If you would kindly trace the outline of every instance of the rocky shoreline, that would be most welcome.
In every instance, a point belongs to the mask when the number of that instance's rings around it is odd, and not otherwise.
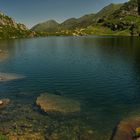
[[[64,96],[46,92],[47,93],[41,94],[36,98],[35,105],[19,105],[19,107],[17,103],[14,104],[14,108],[17,110],[13,110],[12,105],[10,99],[6,98],[1,98],[0,101],[0,121],[1,119],[0,133],[1,133],[9,139],[6,140],[29,140],[27,139],[34,140],[60,140],[65,137],[69,140],[73,139],[80,140],[94,140],[94,137],[96,137],[96,130],[94,130],[88,126],[84,124],[78,123],[74,121],[72,124],[67,124],[60,126],[59,127],[60,120],[57,120],[59,118],[64,118],[66,119],[73,114],[78,114],[81,110],[81,106],[80,102]],[[132,117],[125,120],[120,121],[112,133],[110,140],[140,140],[140,117]],[[23,78],[23,76],[18,75],[14,74],[4,73],[0,73],[0,82],[6,81],[17,80]],[[70,135],[68,134],[67,129],[70,129],[71,133]],[[42,111],[47,114],[41,114],[40,110],[41,111]],[[39,122],[40,122],[40,126],[41,127],[37,128]],[[7,112],[6,111],[7,109],[11,109]],[[53,118],[57,119],[54,121]],[[70,128],[67,126],[71,126]],[[8,115],[6,114],[11,113]]]
[[[0,131],[3,135],[7,137],[7,140],[56,140],[60,140],[64,139],[69,140],[73,139],[78,140],[92,140],[95,134],[93,129],[87,125],[83,122],[74,119],[76,118],[74,117],[70,119],[70,120],[66,118],[69,117],[64,115],[58,116],[55,114],[54,118],[50,115],[46,114],[42,114],[36,109],[37,105],[33,105],[29,104],[23,105],[16,102],[11,102],[9,105],[8,103],[2,111],[0,107],[0,121],[1,119]],[[1,99],[2,103],[5,100]],[[17,107],[16,108],[16,109],[13,108]]]
[[[138,116],[134,117],[136,116],[132,117],[131,117],[121,121],[119,123],[114,130],[113,134],[112,135],[110,140],[140,140],[140,117]]]
[[[27,104],[23,105],[16,102],[15,103],[10,101],[10,99],[0,99],[0,119],[1,121],[0,132],[8,138],[8,140],[29,140],[27,139],[34,140],[60,140],[64,138],[67,140],[75,139],[76,140],[94,140],[97,134],[95,129],[93,129],[88,126],[83,122],[79,121],[75,121],[75,119],[72,119],[69,121],[64,121],[65,119],[67,120],[68,116],[72,113],[77,113],[81,110],[79,102],[69,98],[64,97],[61,95],[57,95],[50,93],[45,93],[38,96],[36,101],[34,102],[37,103],[33,105],[31,104]],[[118,124],[112,133],[110,140],[139,140],[140,138],[140,117],[138,116],[133,116],[119,122]],[[38,111],[37,107],[38,108],[43,111],[47,113],[46,114],[42,114]],[[63,102],[64,99],[66,99],[67,103]],[[61,116],[56,113],[60,112],[58,113],[62,115]],[[54,118],[51,116],[54,115]],[[51,115],[49,114],[51,111]],[[67,116],[64,115],[67,114]],[[16,111],[15,109],[16,106]],[[70,134],[68,133],[71,132]]]

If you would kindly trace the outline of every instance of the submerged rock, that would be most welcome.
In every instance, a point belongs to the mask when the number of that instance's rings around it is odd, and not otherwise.
[[[10,99],[0,99],[0,109],[5,107],[10,103]]]
[[[25,78],[23,76],[15,74],[5,73],[0,73],[0,82],[7,81],[15,80]]]
[[[114,135],[111,140],[139,140],[140,138],[140,117],[133,117],[135,118],[130,118],[126,120],[121,121],[116,128],[115,134]]]
[[[80,104],[79,102],[72,99],[67,98],[59,95],[57,95],[46,93],[47,94],[43,94],[37,98],[36,103],[43,111],[48,113],[50,112],[54,113],[53,112],[55,113],[56,112],[64,114],[71,113],[79,112],[80,110]]]

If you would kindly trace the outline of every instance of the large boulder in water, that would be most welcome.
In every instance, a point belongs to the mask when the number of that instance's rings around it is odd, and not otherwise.
[[[43,94],[37,98],[36,103],[44,112],[51,113],[60,113],[65,114],[79,112],[80,110],[80,103],[78,101],[65,97],[58,95],[57,95],[46,93],[47,94]]]
[[[139,140],[140,138],[140,117],[132,117],[134,118],[129,118],[120,122],[117,126],[113,136],[112,135],[112,139],[110,140]]]

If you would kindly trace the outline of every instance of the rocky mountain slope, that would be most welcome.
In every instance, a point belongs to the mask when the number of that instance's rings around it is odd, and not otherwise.
[[[0,13],[0,39],[7,38],[13,38],[28,37],[33,36],[33,32],[29,31],[29,29],[23,24],[17,23],[10,17],[1,12]]]
[[[106,21],[106,26],[109,23],[113,25],[114,23],[114,27],[110,27],[114,30],[118,30],[125,29],[134,24],[137,25],[135,24],[139,24],[139,21],[138,8],[137,0],[132,0],[128,2],[123,4],[121,7],[112,14],[110,15]]]

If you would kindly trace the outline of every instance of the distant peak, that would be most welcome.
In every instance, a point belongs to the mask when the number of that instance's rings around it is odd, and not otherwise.
[[[52,19],[49,20],[45,22],[48,23],[57,23],[58,25],[57,21],[56,21]]]

